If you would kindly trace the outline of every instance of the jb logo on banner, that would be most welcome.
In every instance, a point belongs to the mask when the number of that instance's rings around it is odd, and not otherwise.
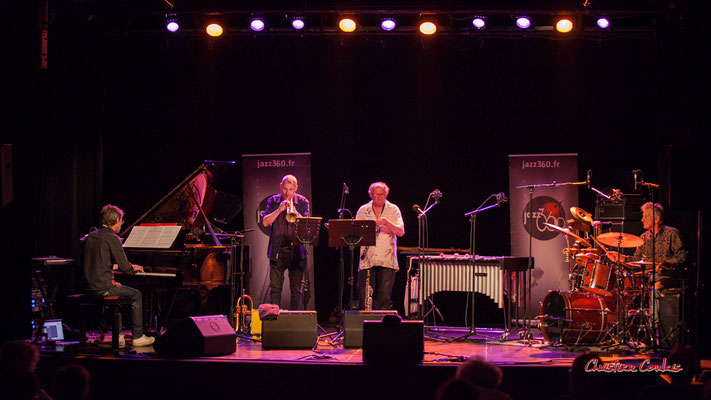
[[[578,206],[578,187],[569,185],[561,186],[549,186],[534,188],[516,188],[522,186],[578,181],[577,154],[543,154],[539,155],[509,155],[510,228],[511,232],[511,256],[527,257],[530,250],[535,262],[535,268],[532,272],[531,285],[531,301],[529,305],[528,318],[533,318],[539,314],[541,302],[549,290],[568,290],[568,268],[562,251],[566,246],[564,235],[544,224],[547,223],[563,227],[567,226],[566,220],[571,218],[570,207]]]
[[[251,270],[247,287],[247,291],[254,301],[255,308],[260,304],[270,302],[269,287],[269,261],[267,257],[267,249],[271,227],[264,227],[261,222],[262,213],[265,209],[268,198],[273,195],[280,193],[280,183],[282,178],[289,173],[297,178],[298,184],[297,193],[303,195],[309,200],[312,213],[313,207],[311,184],[311,174],[310,153],[296,153],[292,154],[242,155],[243,175],[244,223],[245,230],[255,229],[245,234],[245,240],[252,250]],[[306,247],[307,259],[301,287],[302,297],[301,304],[304,309],[314,310],[313,250],[311,245]],[[290,286],[288,276],[285,276],[282,292],[280,308],[289,308]]]

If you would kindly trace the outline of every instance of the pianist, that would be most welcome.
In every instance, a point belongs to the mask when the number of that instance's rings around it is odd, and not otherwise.
[[[108,204],[101,209],[101,217],[102,227],[90,233],[85,240],[84,271],[87,282],[87,289],[89,293],[101,296],[123,296],[131,299],[131,313],[133,345],[135,347],[151,345],[154,341],[153,337],[143,335],[142,304],[142,297],[141,292],[135,289],[121,284],[113,280],[112,268],[115,263],[120,271],[127,273],[143,272],[143,268],[137,265],[132,265],[127,259],[120,240],[117,235],[123,223],[124,210],[112,205]]]
[[[280,193],[274,195],[269,198],[263,216],[262,224],[266,227],[271,227],[267,256],[270,262],[270,302],[281,307],[281,295],[285,270],[289,270],[290,296],[289,310],[299,310],[299,304],[302,278],[304,271],[306,255],[305,247],[301,245],[292,245],[295,223],[287,221],[286,217],[287,213],[294,213],[299,217],[306,217],[310,215],[309,201],[303,196],[296,193],[298,186],[297,178],[292,175],[285,175],[280,184]]]

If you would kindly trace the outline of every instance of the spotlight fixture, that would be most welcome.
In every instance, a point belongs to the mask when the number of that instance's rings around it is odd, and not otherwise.
[[[427,35],[432,35],[437,32],[437,28],[436,24],[430,21],[424,21],[419,25],[419,29],[422,34]]]
[[[262,31],[265,27],[265,23],[263,19],[261,18],[252,18],[250,22],[250,29],[252,29],[252,31],[258,32]]]
[[[350,18],[342,18],[339,22],[339,27],[343,32],[347,32],[349,33],[355,31],[355,30],[357,26],[356,21]]]
[[[304,28],[305,26],[305,21],[303,17],[297,16],[299,17],[293,17],[291,21],[291,23],[292,27],[296,30],[300,30]]]
[[[477,30],[481,30],[485,28],[486,26],[486,22],[484,17],[478,16],[474,18],[473,17],[472,24]]]
[[[555,28],[558,32],[563,33],[569,33],[573,28],[573,23],[570,19],[566,18],[561,18],[563,19],[558,20],[555,26]]]
[[[171,32],[175,32],[179,30],[180,26],[176,15],[174,14],[168,14],[166,17],[166,29]]]
[[[206,30],[207,34],[213,37],[218,37],[222,35],[224,31],[224,30],[221,24],[213,22],[208,25],[207,24]]]
[[[524,16],[520,16],[516,17],[516,26],[521,29],[526,29],[530,28],[531,24],[531,20],[528,17]]]
[[[396,27],[396,22],[394,18],[389,17],[387,18],[382,19],[381,24],[381,29],[382,29],[386,31],[391,31],[395,29]]]
[[[610,25],[610,23],[608,19],[604,17],[601,17],[597,19],[597,26],[601,29],[608,29]]]

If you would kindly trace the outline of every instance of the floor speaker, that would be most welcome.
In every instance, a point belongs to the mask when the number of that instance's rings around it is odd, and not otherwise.
[[[364,321],[363,328],[363,362],[370,364],[418,364],[422,362],[424,354],[424,321],[402,321],[398,315],[385,315],[382,321]]]
[[[398,313],[394,310],[378,310],[368,311],[361,310],[357,311],[345,311],[345,316],[344,320],[345,324],[345,334],[344,347],[349,348],[360,348],[363,344],[363,325],[365,320],[376,321],[381,321],[385,315],[395,315]]]
[[[190,317],[180,321],[155,340],[154,349],[159,356],[178,357],[198,357],[231,354],[236,351],[236,336],[235,331],[229,323],[224,315],[212,315]]]
[[[262,347],[266,349],[275,348],[313,348],[316,344],[318,335],[317,326],[317,316],[316,311],[281,311],[275,320],[262,320]]]
[[[683,304],[683,299],[681,290],[677,289],[662,290],[663,297],[659,299],[659,342],[661,347],[667,349],[673,349],[676,345],[680,344],[680,340],[684,329],[681,316]]]

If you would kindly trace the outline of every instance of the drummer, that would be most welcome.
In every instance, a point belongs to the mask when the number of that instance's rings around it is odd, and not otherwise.
[[[664,209],[662,205],[658,203],[647,202],[641,206],[643,227],[647,230],[641,236],[644,242],[641,246],[637,247],[634,256],[621,256],[622,262],[645,261],[652,262],[656,267],[656,277],[655,288],[658,290],[678,287],[679,283],[675,278],[679,276],[681,266],[686,260],[687,252],[684,248],[679,231],[672,227],[663,224]],[[618,260],[618,252],[611,251],[606,254],[613,262]]]

